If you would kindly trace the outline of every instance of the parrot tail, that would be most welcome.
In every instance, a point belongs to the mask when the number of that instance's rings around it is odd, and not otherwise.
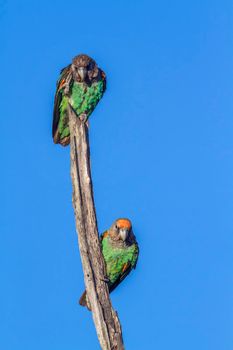
[[[89,308],[87,309],[91,311],[90,306],[87,300],[87,295],[85,290],[84,292],[80,298],[79,300],[79,304],[84,307],[85,307]]]

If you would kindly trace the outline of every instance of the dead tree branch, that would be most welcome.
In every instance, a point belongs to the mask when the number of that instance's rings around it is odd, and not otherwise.
[[[117,314],[112,307],[106,282],[105,266],[100,246],[94,202],[90,165],[90,154],[88,132],[87,125],[78,118],[70,106],[69,107],[70,148],[71,162],[71,174],[73,190],[73,204],[80,252],[83,268],[85,284],[88,298],[92,312],[94,322],[98,337],[102,350],[124,350],[121,326]]]

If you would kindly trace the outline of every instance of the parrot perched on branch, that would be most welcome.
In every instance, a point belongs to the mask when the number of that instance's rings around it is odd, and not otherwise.
[[[139,253],[139,248],[136,239],[132,230],[132,225],[130,220],[125,218],[121,218],[116,220],[108,230],[103,233],[100,237],[100,242],[103,255],[106,267],[107,276],[106,277],[106,282],[109,288],[109,292],[112,292],[125,278],[129,274],[134,267],[135,270],[137,262]],[[90,309],[89,303],[87,299],[86,290],[82,295],[79,301],[80,305],[86,306]]]
[[[68,110],[68,105],[69,103],[73,110],[80,119],[87,121],[89,117],[102,97],[106,89],[106,77],[104,72],[100,69],[92,58],[83,54],[81,54],[73,58],[72,63],[63,69],[61,71],[60,76],[57,82],[57,87],[55,96],[54,107],[52,132],[54,143],[58,143],[64,146],[68,145],[70,141],[69,121]]]

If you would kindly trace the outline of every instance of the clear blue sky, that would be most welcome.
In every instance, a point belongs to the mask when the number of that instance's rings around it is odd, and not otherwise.
[[[0,316],[0,350],[86,350],[99,349],[90,313],[76,304],[84,288],[83,278],[76,237],[71,197],[69,150],[52,144],[51,130],[54,90],[59,71],[78,53],[86,53],[93,56],[108,76],[108,91],[90,118],[90,135],[94,189],[100,231],[104,231],[119,216],[131,217],[140,247],[140,257],[137,269],[112,295],[112,301],[120,316],[127,350],[232,350],[233,336],[233,253],[233,104],[232,100],[233,76],[233,30],[232,26],[233,12],[232,1],[201,0],[193,1],[49,1],[0,1],[1,59],[1,133],[0,144],[2,153],[1,184],[2,188],[0,262],[1,269]]]

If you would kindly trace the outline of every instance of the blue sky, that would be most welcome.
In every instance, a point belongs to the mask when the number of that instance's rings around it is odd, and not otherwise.
[[[232,20],[233,10],[231,1],[118,1],[8,1],[0,0],[1,58],[1,131],[2,169],[0,174],[2,188],[0,261],[1,273],[0,310],[0,348],[4,350],[90,350],[99,348],[90,313],[77,305],[77,301],[84,288],[83,278],[75,230],[71,196],[69,150],[53,144],[51,136],[53,101],[56,80],[60,69],[67,65],[75,55],[82,52],[91,55],[106,73],[108,80],[107,92],[90,119],[91,157],[96,206],[100,232],[109,227],[114,219],[121,216],[130,216],[140,247],[140,256],[137,269],[112,295],[112,301],[120,316],[127,350],[157,349],[162,350],[232,350],[233,334],[233,275],[232,249],[233,245],[233,136],[233,111],[232,92],[233,70]]]

